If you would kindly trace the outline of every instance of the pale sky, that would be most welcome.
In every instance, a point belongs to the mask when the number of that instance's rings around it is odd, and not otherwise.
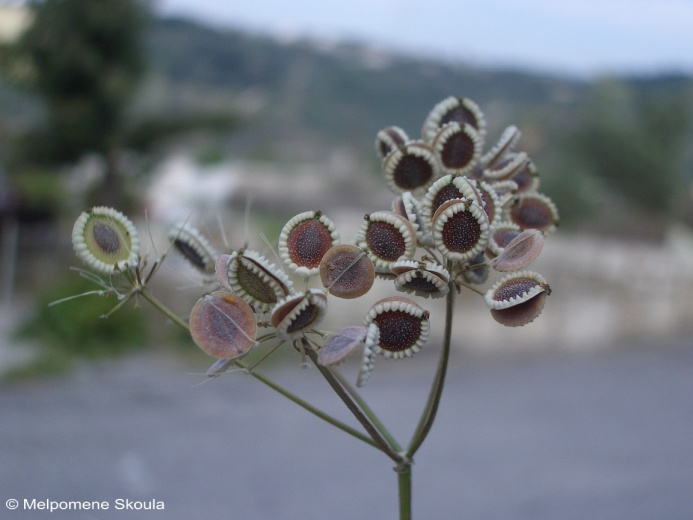
[[[481,65],[508,65],[542,71],[587,76],[603,73],[637,73],[678,72],[693,74],[693,0],[353,0],[156,0],[159,12],[165,14],[183,14],[214,25],[248,29],[290,38],[307,36],[316,38],[347,39],[376,44],[382,47],[452,60],[462,60]]]

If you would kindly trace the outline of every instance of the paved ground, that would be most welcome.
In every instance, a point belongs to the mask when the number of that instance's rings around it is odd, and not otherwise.
[[[396,519],[396,481],[389,459],[298,409],[251,378],[238,373],[196,387],[202,377],[189,373],[200,368],[158,354],[87,366],[70,377],[0,387],[0,518],[131,519],[149,518],[182,519]],[[439,418],[414,467],[414,513],[416,519],[657,520],[693,518],[693,346],[684,341],[664,347],[655,346],[590,355],[488,359],[453,358]],[[430,382],[435,360],[430,351],[410,360],[389,363],[381,359],[364,394],[402,440],[410,433]],[[290,388],[328,409],[339,410],[339,405],[312,369],[301,370],[293,359],[283,367],[266,367]],[[43,511],[6,511],[5,502],[9,499],[106,500],[112,509],[105,513],[50,513]],[[113,510],[118,499],[163,501],[164,513]]]

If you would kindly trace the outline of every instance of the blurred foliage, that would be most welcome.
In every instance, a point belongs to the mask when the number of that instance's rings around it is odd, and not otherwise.
[[[687,179],[682,161],[685,139],[689,132],[691,123],[691,98],[683,88],[673,92],[640,91],[621,81],[610,79],[597,83],[592,90],[581,119],[581,124],[575,132],[572,141],[572,152],[585,169],[602,180],[609,189],[635,208],[662,217],[671,216],[685,204],[686,187],[691,178]]]
[[[23,65],[16,79],[33,91],[43,100],[46,116],[42,146],[45,158],[55,162],[74,161],[87,151],[105,153],[112,150],[121,133],[124,109],[145,69],[145,59],[142,49],[142,34],[146,17],[142,4],[136,0],[100,0],[96,2],[85,2],[81,0],[36,0],[30,3],[35,19],[13,48],[12,61]]]
[[[148,338],[145,315],[141,309],[134,309],[130,303],[107,318],[101,318],[118,303],[114,298],[91,294],[68,300],[55,305],[48,304],[96,289],[96,285],[74,274],[38,296],[31,315],[16,329],[16,338],[38,342],[43,354],[49,357],[82,358],[95,358],[116,356],[142,348],[146,343]]]

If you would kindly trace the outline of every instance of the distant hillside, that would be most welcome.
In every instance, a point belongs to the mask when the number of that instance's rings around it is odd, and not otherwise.
[[[348,158],[352,167],[376,175],[378,167],[372,147],[377,130],[390,125],[401,126],[412,137],[418,137],[423,119],[436,102],[452,94],[473,98],[487,115],[489,147],[506,125],[515,124],[523,131],[520,147],[535,159],[542,177],[542,190],[556,199],[565,221],[582,221],[592,213],[602,229],[604,222],[611,221],[619,228],[630,224],[633,207],[645,215],[657,214],[657,225],[673,217],[693,221],[688,188],[693,178],[693,152],[687,144],[693,141],[693,82],[690,77],[675,75],[632,78],[601,78],[593,82],[514,70],[501,70],[394,54],[359,44],[307,41],[285,42],[232,29],[211,28],[181,18],[154,20],[147,38],[150,72],[131,110],[133,119],[199,113],[237,114],[243,121],[231,134],[215,136],[210,155],[326,164],[337,150]],[[28,121],[38,121],[37,103],[31,98],[3,85],[0,77],[0,153],[4,136]]]
[[[495,70],[436,62],[385,53],[364,46],[348,44],[321,47],[319,43],[306,41],[282,44],[274,40],[231,30],[212,29],[181,19],[159,20],[152,29],[149,40],[154,75],[160,80],[158,95],[165,93],[166,101],[158,100],[168,110],[183,110],[233,102],[234,97],[244,100],[250,98],[263,107],[262,115],[275,124],[296,125],[354,143],[366,138],[369,144],[376,131],[386,125],[397,124],[414,136],[418,134],[422,120],[436,102],[451,94],[469,96],[489,113],[489,123],[492,130],[518,118],[531,118],[533,113],[544,113],[550,106],[572,111],[584,101],[589,85],[581,82],[508,70]]]

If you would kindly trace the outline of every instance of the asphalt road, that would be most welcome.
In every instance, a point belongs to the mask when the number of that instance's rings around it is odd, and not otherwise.
[[[397,519],[396,480],[390,460],[366,445],[321,422],[241,372],[197,386],[200,367],[156,353],[121,361],[85,366],[71,377],[0,386],[0,518],[17,519],[302,519]],[[684,520],[693,518],[693,345],[685,340],[672,345],[619,349],[587,356],[565,355],[470,359],[454,355],[438,419],[414,466],[414,515],[416,519]],[[406,361],[379,360],[364,395],[403,443],[414,427],[430,383],[435,361],[434,351]],[[297,357],[264,369],[296,392],[348,420],[339,403],[314,369],[300,369]],[[107,501],[109,511],[53,512],[24,509],[24,499]],[[164,511],[115,510],[119,499],[164,505]],[[18,499],[20,508],[11,512],[5,508],[8,499]]]

